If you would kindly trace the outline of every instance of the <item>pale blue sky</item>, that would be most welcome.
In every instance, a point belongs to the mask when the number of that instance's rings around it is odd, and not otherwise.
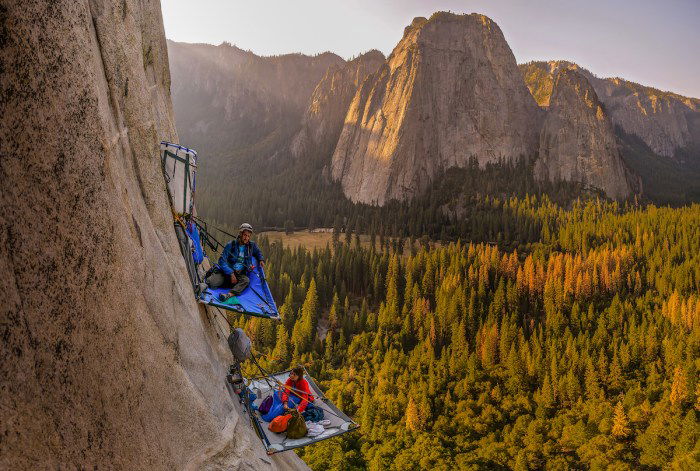
[[[700,98],[700,0],[559,0],[356,0],[352,1],[288,0],[161,0],[166,36],[175,41],[219,44],[226,41],[261,55],[271,55],[295,52],[312,54],[330,50],[348,59],[375,47],[388,55],[401,37],[404,28],[416,16],[428,16],[435,11],[448,10],[458,13],[482,12],[498,23],[519,62],[537,59],[567,59],[587,68],[599,76],[619,76],[633,81],[686,95]]]

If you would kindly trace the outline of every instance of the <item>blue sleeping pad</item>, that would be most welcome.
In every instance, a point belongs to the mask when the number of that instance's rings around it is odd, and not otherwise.
[[[279,319],[279,312],[265,279],[263,268],[257,265],[257,261],[254,258],[254,268],[247,273],[251,284],[238,296],[236,296],[224,302],[219,301],[219,295],[230,292],[230,288],[209,288],[200,295],[199,301],[211,305],[217,306],[223,309],[247,314],[259,317],[275,319]]]

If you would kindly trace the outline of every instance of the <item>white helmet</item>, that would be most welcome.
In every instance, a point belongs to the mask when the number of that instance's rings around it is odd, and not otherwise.
[[[239,228],[239,232],[248,231],[253,232],[253,229],[251,225],[247,223],[242,223]]]

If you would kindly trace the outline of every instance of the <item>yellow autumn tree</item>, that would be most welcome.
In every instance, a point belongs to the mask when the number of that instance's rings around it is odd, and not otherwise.
[[[674,370],[674,375],[673,382],[671,387],[670,400],[673,406],[678,406],[683,404],[688,396],[688,388],[686,375],[684,370],[679,366]]]
[[[613,423],[611,431],[612,435],[617,438],[625,438],[630,434],[629,421],[626,415],[622,404],[618,401],[614,411]]]
[[[421,420],[418,407],[416,403],[412,397],[409,400],[406,411],[406,427],[408,430],[415,431],[421,429]]]

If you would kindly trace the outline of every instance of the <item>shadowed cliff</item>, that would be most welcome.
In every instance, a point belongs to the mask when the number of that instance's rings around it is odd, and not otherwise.
[[[0,265],[2,361],[0,368],[0,469],[92,468],[131,469],[266,469],[304,466],[294,455],[272,460],[266,455],[224,381],[225,368],[232,358],[213,316],[195,302],[176,239],[158,156],[159,140],[177,140],[170,97],[170,75],[159,2],[100,0],[85,2],[63,1],[51,2],[32,1],[0,6],[0,101],[3,117],[0,133],[0,205]]]

